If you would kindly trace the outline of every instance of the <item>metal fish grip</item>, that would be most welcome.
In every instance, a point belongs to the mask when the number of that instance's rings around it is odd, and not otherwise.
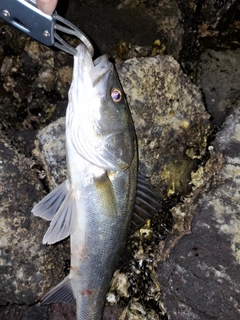
[[[58,30],[64,33],[69,34],[75,36],[81,40],[86,46],[91,55],[93,56],[94,52],[93,46],[87,36],[78,28],[73,24],[56,13],[55,14],[54,12],[53,17],[56,21],[58,21],[62,23],[60,24],[55,23],[54,27],[55,31],[54,33],[54,37],[58,42],[55,41],[54,46],[70,54],[75,55],[77,54],[77,50],[71,46],[63,39],[57,34],[56,30]],[[67,27],[63,26],[66,25]]]
[[[36,0],[0,0],[0,17],[8,23],[29,36],[47,46],[54,46],[65,52],[66,52],[72,55],[76,55],[77,51],[67,42],[58,35],[57,30],[74,36],[81,40],[86,46],[93,57],[94,51],[93,46],[88,38],[80,29],[70,22],[57,14],[55,11],[52,16],[44,14],[36,5]]]

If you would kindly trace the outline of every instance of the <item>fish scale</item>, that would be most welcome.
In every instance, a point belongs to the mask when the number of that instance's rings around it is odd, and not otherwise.
[[[117,172],[111,175],[111,181],[107,176],[102,179],[111,183],[113,189],[114,195],[118,200],[116,211],[113,207],[114,201],[104,189],[104,186],[100,186],[101,182],[91,184],[87,189],[85,186],[85,198],[87,209],[83,211],[84,217],[79,213],[79,217],[77,230],[71,236],[71,250],[72,254],[71,269],[69,277],[74,289],[74,295],[77,302],[77,319],[82,319],[91,320],[100,319],[99,314],[102,314],[108,289],[112,275],[117,265],[118,260],[126,241],[131,221],[131,213],[133,210],[135,191],[136,187],[132,181],[136,180],[136,159],[132,159],[135,165],[123,172]],[[125,201],[124,193],[131,195],[131,189],[133,195],[128,197],[129,201]],[[93,308],[94,304],[97,304],[97,308]],[[89,194],[91,198],[89,207]],[[80,255],[76,252],[80,249]],[[79,273],[78,281],[76,273]],[[106,202],[101,206],[99,203]]]
[[[80,258],[83,258],[78,256],[81,261],[76,260],[75,262],[79,269],[80,274],[78,283],[76,286],[76,279],[73,287],[77,288],[74,296],[79,295],[80,302],[77,309],[77,319],[100,319],[99,314],[102,314],[110,281],[117,264],[119,256],[125,243],[129,227],[130,219],[121,213],[117,216],[109,214],[100,220],[98,218],[92,219],[90,214],[95,215],[97,211],[93,210],[89,213],[88,222],[84,223],[88,230],[91,230],[91,233],[86,232],[84,245],[86,249],[84,253],[85,260]],[[82,231],[80,227],[71,237],[71,247],[74,248],[73,244],[77,242]],[[71,270],[69,277],[75,277],[74,271]],[[93,308],[94,302],[99,307]],[[73,251],[73,256],[75,256]]]

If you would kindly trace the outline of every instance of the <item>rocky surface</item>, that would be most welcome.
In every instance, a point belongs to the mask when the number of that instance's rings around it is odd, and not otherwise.
[[[229,204],[238,204],[237,182],[238,151],[237,123],[238,111],[228,118],[214,145],[207,110],[211,112],[213,122],[219,129],[227,114],[231,114],[238,106],[234,101],[239,95],[238,83],[239,65],[238,51],[232,52],[240,46],[239,27],[239,4],[237,0],[212,1],[143,1],[139,0],[99,1],[71,0],[66,17],[85,31],[97,43],[96,54],[106,52],[118,62],[128,58],[169,54],[179,61],[184,70],[202,89],[203,96],[182,72],[176,61],[170,57],[131,60],[117,66],[133,115],[139,140],[140,168],[143,173],[149,176],[156,190],[163,198],[163,209],[143,228],[132,236],[128,244],[132,256],[128,262],[120,266],[120,272],[116,273],[108,297],[109,303],[116,301],[117,306],[106,305],[104,319],[200,319],[238,319],[239,297],[235,294],[238,289],[239,255],[238,250],[239,244],[237,209]],[[47,228],[48,223],[29,214],[33,204],[65,178],[66,172],[64,161],[64,124],[60,117],[64,116],[67,103],[67,93],[71,80],[72,57],[58,51],[54,51],[36,43],[0,21],[0,122],[1,126],[0,143],[1,156],[0,221],[0,281],[0,316],[1,320],[64,319],[75,319],[74,307],[62,304],[40,307],[37,301],[51,286],[57,284],[69,271],[69,248],[67,240],[55,246],[41,246],[42,237]],[[36,132],[50,123],[54,124],[46,128],[39,137],[43,144],[43,152],[38,140],[34,141]],[[65,14],[67,2],[59,0],[59,14]],[[169,208],[173,207],[173,229]],[[206,47],[212,49],[202,54]],[[224,290],[230,293],[224,297]],[[71,40],[72,46],[78,43]],[[156,269],[159,260],[158,275]],[[226,139],[233,142],[227,144]],[[216,198],[219,202],[216,208]]]
[[[217,51],[210,49],[212,50],[207,50],[201,55],[199,63],[198,80],[198,84],[203,90],[209,112],[212,116],[215,124],[220,127],[226,118],[227,114],[231,112],[234,107],[234,103],[239,96],[240,80],[240,70],[239,66],[240,56],[240,49],[234,50]]]
[[[236,110],[227,118],[222,129],[217,135],[211,149],[211,156],[204,169],[204,173],[202,177],[202,185],[193,192],[192,196],[172,209],[175,222],[182,220],[182,225],[181,235],[179,235],[180,228],[175,226],[173,234],[169,236],[164,248],[161,260],[158,265],[158,272],[164,304],[169,318],[174,320],[207,319],[226,319],[234,320],[240,318],[240,301],[239,297],[240,287],[240,253],[239,249],[240,237],[240,227],[239,208],[240,202],[239,189],[240,183],[239,178],[240,168],[240,101],[238,101]]]
[[[239,4],[237,0],[229,0],[217,1],[207,0],[203,2],[195,0],[168,0],[158,1],[152,0],[148,1],[140,0],[118,0],[114,1],[104,0],[95,0],[90,2],[85,0],[72,0],[68,8],[66,1],[59,1],[58,11],[63,14],[85,32],[92,38],[97,46],[99,52],[103,53],[107,52],[110,56],[114,56],[118,61],[133,57],[139,57],[158,54],[167,54],[172,56],[179,61],[187,73],[194,77],[198,60],[202,50],[201,44],[211,46],[229,48],[230,46],[239,47],[239,31],[238,27],[239,13]]]
[[[196,79],[197,68],[200,56],[204,49],[204,47],[222,50],[237,48],[239,48],[239,43],[240,39],[238,30],[239,12],[239,2],[234,0],[215,1],[209,0],[203,1],[205,2],[192,0],[188,1],[182,0],[184,1],[178,1],[178,5],[182,14],[184,29],[184,33],[182,41],[183,46],[180,55],[181,64],[187,74],[195,81]]]
[[[165,52],[177,59],[178,59],[182,46],[183,30],[182,15],[176,0],[152,1],[118,0],[113,3],[112,1],[92,1],[90,7],[87,1],[72,1],[66,13],[67,18],[71,17],[71,20],[86,32],[94,41],[101,53],[110,53],[116,60],[124,60],[133,56],[138,57]],[[64,12],[63,4],[59,3],[59,10]],[[111,36],[106,36],[109,32],[111,29]]]
[[[204,107],[201,94],[193,84],[185,77],[178,64],[173,58],[167,56],[163,57],[158,56],[153,58],[131,59],[122,64],[117,66],[118,73],[126,92],[138,136],[140,171],[145,175],[150,177],[158,192],[163,198],[177,192],[182,193],[187,192],[181,186],[187,186],[190,181],[191,172],[196,166],[196,158],[199,160],[206,155],[206,139],[210,131],[209,116]],[[125,306],[120,317],[128,314],[129,319],[134,319],[134,315],[143,318],[151,315],[154,319],[158,319],[158,313],[164,313],[158,301],[160,293],[155,271],[154,261],[157,249],[152,246],[158,230],[142,229],[139,243],[139,235],[133,236],[131,246],[136,248],[134,253],[135,261],[124,267],[121,273],[115,276],[108,300],[110,302],[118,302]],[[39,144],[34,153],[39,159],[52,186],[63,181],[66,172],[65,149],[65,119],[61,118],[38,133]],[[125,273],[125,289],[119,289],[119,284],[123,279]],[[133,296],[129,295],[128,290],[132,279]],[[137,294],[139,287],[148,291],[144,294]],[[53,286],[57,282],[48,282],[48,286]],[[140,284],[144,278],[144,285]],[[140,271],[135,273],[134,268]],[[141,279],[137,274],[141,273]],[[153,302],[149,306],[149,300]],[[106,319],[111,319],[108,315]],[[163,175],[165,180],[163,184]],[[155,304],[154,308],[150,306]],[[43,233],[45,229],[44,224]]]
[[[35,201],[39,201],[43,197],[42,186],[33,169],[35,163],[17,152],[17,151],[11,144],[7,137],[0,132],[0,148],[1,152],[0,167],[1,190],[0,205],[1,209],[0,222],[0,279],[1,283],[0,292],[0,304],[33,304],[44,293],[47,288],[46,278],[55,278],[57,273],[64,275],[64,251],[62,245],[54,250],[41,244],[43,224],[35,219],[30,212]],[[55,274],[51,273],[53,269],[57,270]],[[51,256],[48,252],[52,252]]]

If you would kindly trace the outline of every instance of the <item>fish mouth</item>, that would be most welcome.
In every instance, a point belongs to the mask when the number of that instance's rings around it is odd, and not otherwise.
[[[91,55],[84,44],[80,44],[76,49],[78,54],[74,58],[74,67],[73,80],[80,81],[84,84],[85,82],[87,87],[90,83],[93,88],[96,87],[101,83],[101,87],[105,88],[104,87],[108,75],[110,71],[113,67],[109,61],[107,55],[104,55],[99,57],[93,61]]]

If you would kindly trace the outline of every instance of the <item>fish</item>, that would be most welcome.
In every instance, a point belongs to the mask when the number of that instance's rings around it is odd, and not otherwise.
[[[43,244],[53,244],[70,236],[71,258],[70,274],[42,298],[42,304],[61,302],[72,304],[76,303],[76,320],[96,320],[102,319],[106,298],[112,276],[116,268],[126,242],[132,224],[137,197],[137,212],[134,230],[139,222],[143,224],[149,211],[155,211],[159,204],[158,197],[150,190],[150,186],[138,173],[138,157],[136,133],[127,101],[114,66],[105,54],[94,61],[84,44],[80,44],[77,48],[77,54],[74,58],[73,79],[69,91],[66,115],[66,153],[68,178],[45,197],[31,210],[33,214],[51,222],[43,240]],[[148,204],[142,209],[139,203]]]

